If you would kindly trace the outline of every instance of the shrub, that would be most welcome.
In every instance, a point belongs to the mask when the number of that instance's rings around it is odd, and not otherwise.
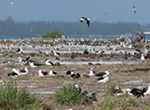
[[[15,81],[13,81],[3,84],[1,84],[0,91],[0,108],[6,110],[16,110],[20,109],[23,110],[27,110],[31,109],[32,110],[36,109],[38,105],[38,100],[37,102],[36,98],[30,96],[29,92],[25,89],[27,88],[25,87],[19,89],[17,88],[16,83]]]
[[[138,106],[136,102],[132,99],[125,96],[121,97],[118,97],[108,98],[106,101],[101,104],[100,103],[99,110],[114,110],[116,108],[122,108],[133,107],[137,107]]]
[[[55,96],[56,98],[54,102],[61,104],[61,105],[65,105],[72,106],[76,104],[79,104],[81,99],[81,95],[80,97],[79,92],[75,87],[75,84],[71,85],[69,84],[65,86],[62,87],[64,88],[61,88],[57,91],[56,92]]]
[[[65,35],[64,34],[63,32],[59,32],[55,30],[50,32],[49,32],[45,34],[43,34],[43,38],[59,38],[63,36],[61,35]]]

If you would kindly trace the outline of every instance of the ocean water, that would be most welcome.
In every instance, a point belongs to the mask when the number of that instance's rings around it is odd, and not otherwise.
[[[107,37],[103,36],[94,36],[94,34],[91,38],[91,36],[69,36],[66,38],[73,38],[78,39],[82,38],[87,39],[116,39],[120,37],[121,36],[117,36],[113,37],[115,36],[110,37],[112,36]],[[30,38],[41,38],[39,37],[26,37],[12,36],[0,36],[0,39],[17,39]],[[146,36],[145,39],[150,40],[150,36]],[[129,38],[130,38],[130,37],[129,36]]]

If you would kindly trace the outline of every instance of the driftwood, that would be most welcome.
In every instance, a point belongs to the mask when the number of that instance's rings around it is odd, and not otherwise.
[[[142,71],[149,71],[150,69],[150,68],[138,68],[131,70],[126,70],[122,72],[129,72]]]

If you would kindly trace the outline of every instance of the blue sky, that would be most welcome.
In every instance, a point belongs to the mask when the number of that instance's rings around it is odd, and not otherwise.
[[[0,0],[0,20],[4,20],[9,16],[10,16],[16,21],[32,21],[30,20],[39,21],[53,21],[51,20],[58,21],[79,21],[79,18],[83,16],[88,17],[90,18],[92,22],[96,21],[109,22],[109,23],[122,21],[123,22],[137,22],[141,24],[145,24],[150,23],[150,0],[4,0]],[[132,8],[134,4],[138,12],[134,15]],[[105,11],[109,11],[109,14],[105,15]],[[10,2],[12,1],[14,3],[14,7]]]

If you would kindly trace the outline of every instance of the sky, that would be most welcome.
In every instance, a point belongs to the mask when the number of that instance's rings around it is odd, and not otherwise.
[[[4,20],[8,18],[10,16],[16,21],[21,21],[19,22],[28,21],[60,21],[71,22],[75,22],[79,21],[79,18],[84,16],[90,18],[91,22],[98,21],[109,23],[116,22],[136,22],[141,24],[145,24],[150,23],[150,0],[0,0],[0,20]],[[133,10],[133,6],[137,7],[136,8],[136,14],[134,14]],[[109,13],[105,15],[106,11],[110,12]]]

